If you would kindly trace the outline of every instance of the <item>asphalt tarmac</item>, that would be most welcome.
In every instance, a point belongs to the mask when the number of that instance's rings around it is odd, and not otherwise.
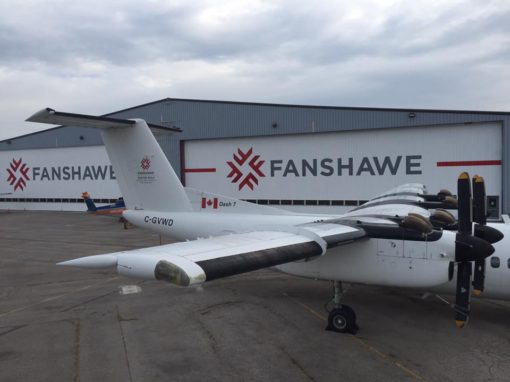
[[[88,215],[84,213],[10,212],[1,211],[0,219],[0,381],[333,381],[510,381],[510,303],[500,301],[474,300],[469,325],[461,330],[455,327],[451,307],[434,296],[424,299],[412,292],[364,286],[351,286],[343,300],[356,310],[360,330],[356,336],[325,331],[327,315],[323,306],[331,297],[331,283],[297,278],[269,270],[265,270],[211,282],[199,288],[180,288],[160,282],[144,282],[120,277],[112,271],[75,269],[55,266],[56,262],[78,257],[160,244],[160,237],[138,228],[124,229],[115,219]]]

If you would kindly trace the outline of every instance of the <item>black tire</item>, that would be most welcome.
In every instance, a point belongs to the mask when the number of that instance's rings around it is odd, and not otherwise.
[[[356,316],[352,308],[346,305],[342,305],[341,307],[333,309],[329,314],[328,319],[328,325],[326,330],[329,330],[341,333],[349,333],[354,334],[357,332],[358,328],[356,324]]]
[[[346,305],[342,305],[342,309],[343,309],[348,312],[351,312],[348,314],[351,314],[353,318],[355,324],[357,319],[355,312],[350,306]]]

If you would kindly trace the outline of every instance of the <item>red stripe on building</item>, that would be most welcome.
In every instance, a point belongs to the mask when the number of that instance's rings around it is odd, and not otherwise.
[[[186,173],[212,173],[216,172],[216,168],[185,168],[184,171]]]
[[[503,161],[499,160],[482,160],[480,161],[455,161],[441,162],[437,162],[437,166],[440,167],[467,166],[486,166],[501,165]]]

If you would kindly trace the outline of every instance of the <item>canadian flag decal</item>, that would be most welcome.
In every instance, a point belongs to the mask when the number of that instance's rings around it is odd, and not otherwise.
[[[218,209],[218,198],[211,198],[211,199],[204,197],[202,197],[201,202],[201,206],[203,209],[208,208]]]

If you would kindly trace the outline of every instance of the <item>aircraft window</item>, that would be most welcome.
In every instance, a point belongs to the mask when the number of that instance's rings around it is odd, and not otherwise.
[[[267,205],[268,204],[268,200],[257,200],[257,204],[263,205]]]
[[[358,205],[358,201],[354,200],[345,200],[345,206],[356,206]]]
[[[510,257],[507,261],[507,265],[510,270]]]
[[[292,203],[292,201],[290,200],[281,200],[281,205],[291,205]]]
[[[304,200],[294,200],[293,203],[293,205],[304,205]]]
[[[342,206],[344,205],[344,201],[342,200],[332,200],[331,203],[332,206]]]
[[[317,200],[306,200],[305,203],[307,205],[317,205]]]
[[[491,258],[491,266],[494,268],[499,268],[500,264],[500,258],[495,256]]]
[[[330,205],[330,201],[328,200],[319,200],[318,203],[318,205],[323,206],[328,206]]]

